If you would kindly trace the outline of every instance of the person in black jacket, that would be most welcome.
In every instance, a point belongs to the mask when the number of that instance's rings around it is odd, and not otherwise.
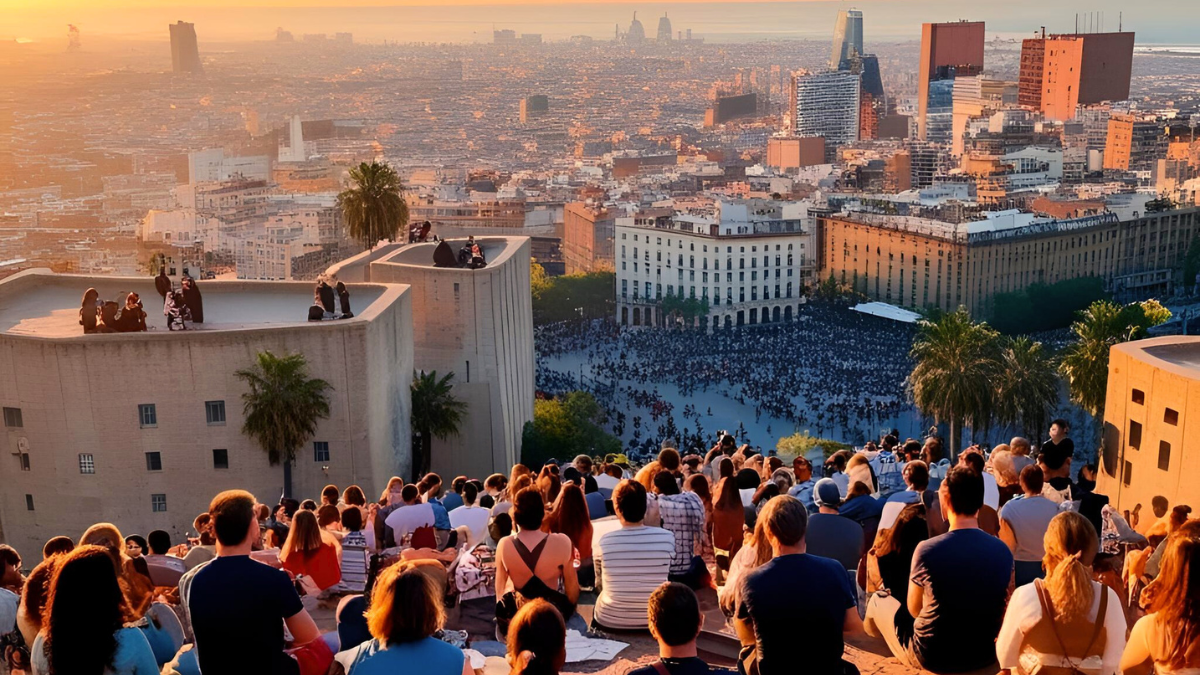
[[[319,304],[330,317],[335,313],[335,294],[333,289],[324,279],[320,279],[316,287],[314,295],[314,304]]]
[[[196,281],[189,276],[185,276],[182,281],[182,291],[185,303],[190,311],[192,323],[203,323],[204,319],[202,297],[197,285]]]
[[[164,267],[160,267],[159,275],[155,279],[155,285],[156,289],[165,302],[166,295],[172,290],[172,283],[170,279],[167,275]]]

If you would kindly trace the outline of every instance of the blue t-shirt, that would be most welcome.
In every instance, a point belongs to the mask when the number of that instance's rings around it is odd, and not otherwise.
[[[805,673],[841,673],[841,660],[844,649],[843,632],[846,610],[856,606],[855,594],[845,567],[836,561],[809,554],[791,554],[774,558],[741,578],[735,617],[752,620],[755,634],[758,666],[762,675],[795,673],[801,655]]]
[[[450,492],[440,501],[447,512],[449,512],[464,505],[463,499],[460,495],[454,492]]]
[[[201,670],[207,673],[249,673],[272,674],[297,672],[296,661],[283,653],[284,645],[283,620],[299,613],[304,608],[288,574],[245,556],[216,557],[196,573],[188,594],[188,603]]]
[[[373,640],[363,645],[362,650],[351,666],[348,675],[460,675],[463,671],[465,656],[461,649],[437,639],[428,637],[418,641],[394,644],[385,648],[379,640]]]
[[[111,667],[105,670],[105,675],[158,675],[159,668],[149,643],[141,630],[133,627],[119,629],[115,634],[116,646]],[[30,653],[34,673],[49,673],[49,665],[44,646],[44,634],[39,634],[31,648]]]
[[[1003,622],[1007,598],[1007,591],[1013,570],[1013,557],[1007,546],[999,539],[981,530],[974,528],[955,530],[922,542],[916,547],[912,562],[911,582],[924,590],[923,607],[914,624],[913,651],[925,668],[936,673],[958,673],[982,668],[994,662],[996,657],[995,641]]]
[[[431,499],[428,503],[430,505],[434,515],[434,529],[447,530],[453,529],[450,522],[447,509],[439,502]]]

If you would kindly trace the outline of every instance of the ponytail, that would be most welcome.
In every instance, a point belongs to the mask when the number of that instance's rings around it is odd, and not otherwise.
[[[1056,613],[1061,620],[1068,623],[1086,614],[1090,608],[1094,598],[1094,591],[1091,572],[1080,560],[1080,553],[1077,552],[1063,559],[1052,569],[1048,570],[1044,583]]]

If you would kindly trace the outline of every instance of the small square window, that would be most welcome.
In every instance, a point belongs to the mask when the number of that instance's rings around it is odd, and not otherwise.
[[[1166,408],[1164,412],[1164,422],[1169,425],[1178,426],[1179,415],[1178,411],[1168,408]]]
[[[166,494],[151,494],[151,500],[152,512],[167,512]]]
[[[1138,422],[1131,420],[1129,423],[1128,446],[1135,450],[1139,450],[1142,443],[1142,425]]]
[[[1130,486],[1132,477],[1132,473],[1133,465],[1129,460],[1124,461],[1123,474],[1123,483],[1126,487]]]
[[[28,511],[32,511],[35,510],[34,505],[33,497],[30,493],[25,495],[26,506]]]
[[[314,461],[319,462],[326,462],[330,461],[329,445],[328,442],[316,441],[314,443]]]
[[[214,425],[224,425],[226,421],[225,402],[223,401],[208,401],[205,403],[207,424],[211,426]]]
[[[19,461],[21,470],[27,472],[31,470],[30,461],[28,453],[21,453],[19,456]]]
[[[1169,470],[1171,447],[1169,442],[1160,440],[1158,460],[1158,467],[1160,470],[1167,471]]]
[[[147,471],[161,471],[162,467],[161,456],[160,452],[145,452],[146,462]]]
[[[6,427],[20,428],[23,427],[22,409],[18,408],[4,407],[3,409],[4,423]]]
[[[1132,402],[1139,405],[1144,405],[1145,395],[1143,391],[1136,388],[1132,390],[1131,397]]]
[[[138,406],[140,427],[145,428],[152,427],[156,427],[157,423],[156,409],[155,404],[141,404]]]
[[[95,474],[94,455],[90,453],[79,454],[79,468],[81,474]]]
[[[213,464],[215,469],[227,469],[229,466],[227,449],[213,449]]]

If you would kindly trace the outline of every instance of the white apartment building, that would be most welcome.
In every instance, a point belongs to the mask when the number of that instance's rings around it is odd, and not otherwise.
[[[827,159],[833,159],[838,147],[852,143],[858,139],[860,96],[860,76],[843,70],[807,74],[793,74],[791,85],[790,112],[792,117],[792,129],[798,137],[824,137]]]
[[[619,324],[629,326],[664,326],[668,320],[661,309],[662,299],[670,295],[709,301],[709,313],[697,321],[700,328],[711,329],[791,320],[804,302],[804,289],[815,282],[817,258],[814,221],[809,215],[809,203],[750,199],[721,201],[710,208],[670,214],[657,210],[617,219],[615,231],[616,309]]]

